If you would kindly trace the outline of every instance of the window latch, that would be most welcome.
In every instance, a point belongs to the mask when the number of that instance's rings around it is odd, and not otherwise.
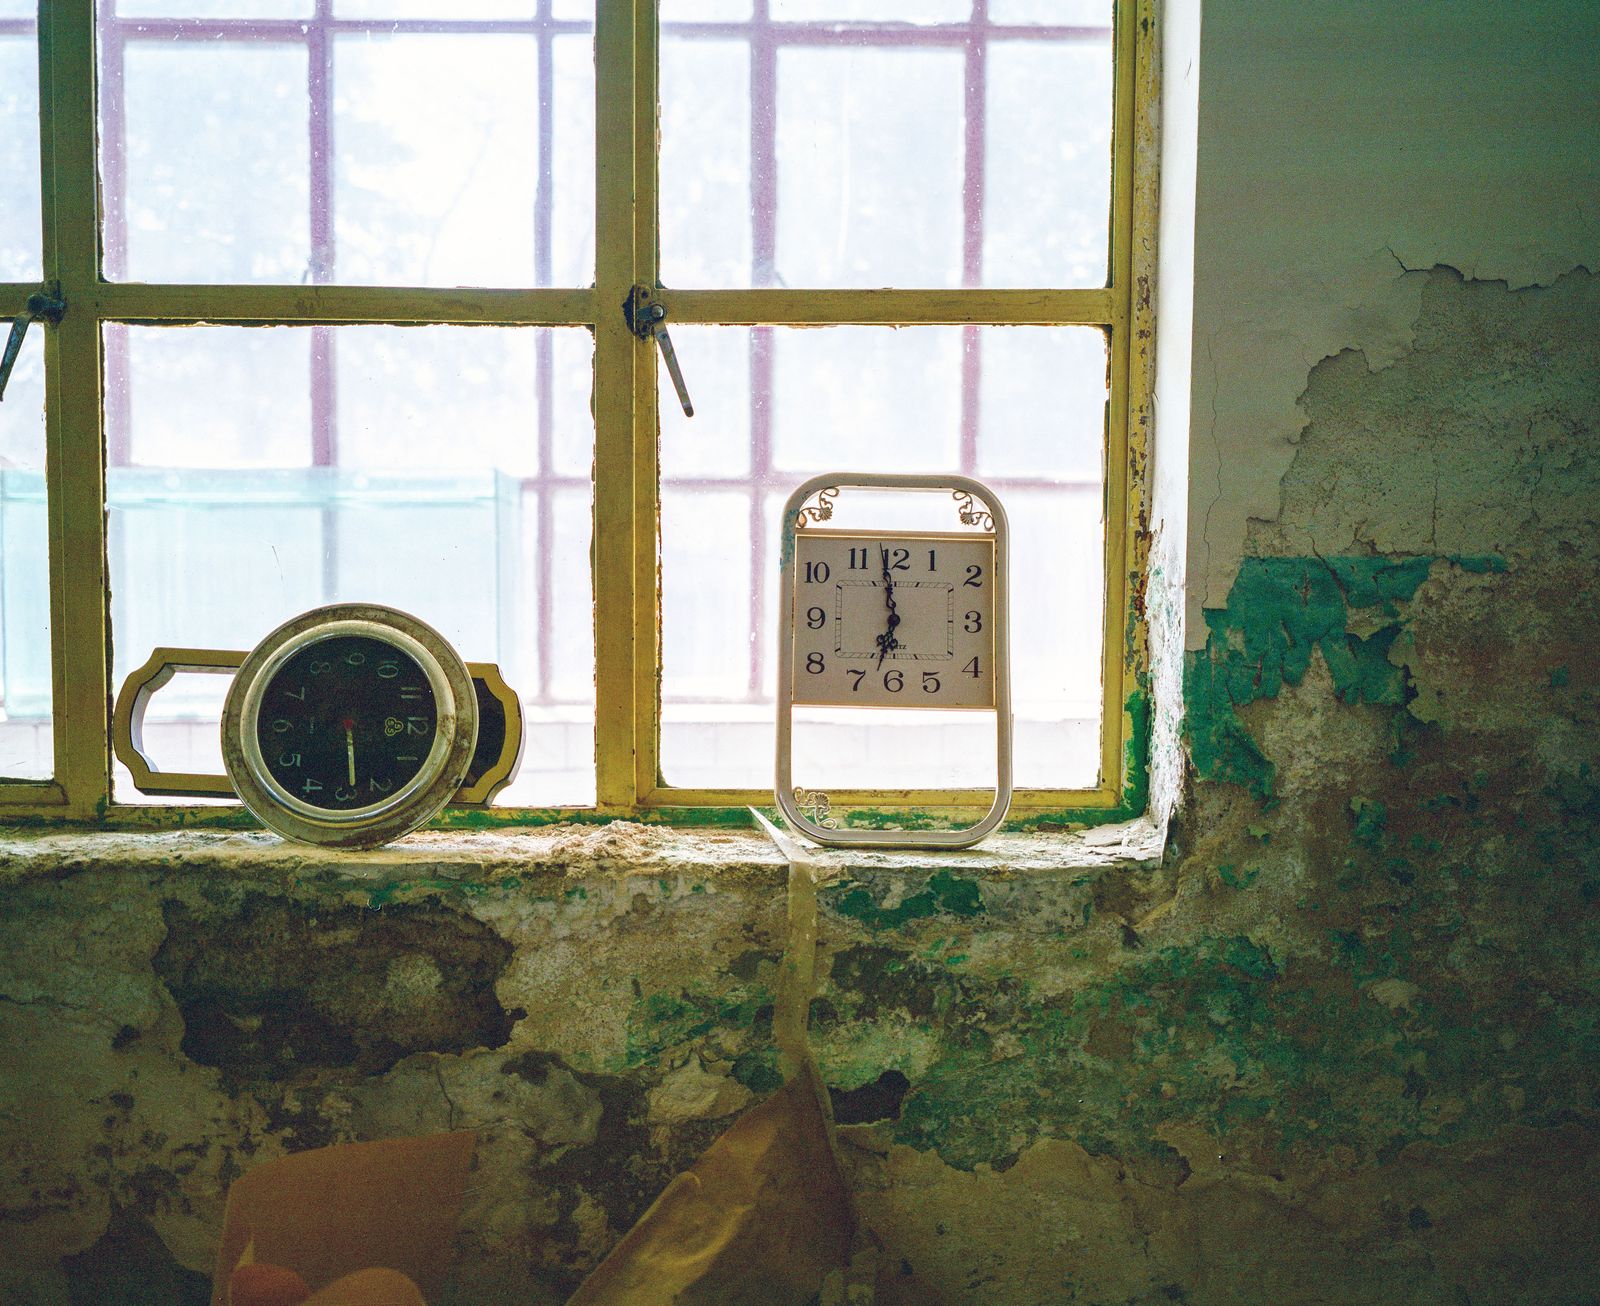
[[[58,324],[67,307],[64,300],[37,291],[28,297],[25,308],[14,318],[3,353],[0,357],[0,401],[4,396],[4,392],[23,343],[29,325],[36,320],[43,320],[51,324]]]
[[[643,285],[634,285],[623,308],[625,318],[630,329],[639,339],[648,341],[653,338],[660,350],[685,416],[692,418],[694,411],[671,339],[666,326],[667,309],[656,301],[650,288]]]

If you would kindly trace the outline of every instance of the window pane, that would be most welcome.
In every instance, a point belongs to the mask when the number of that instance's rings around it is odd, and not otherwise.
[[[662,23],[675,23],[705,21],[734,21],[747,20],[751,15],[752,5],[750,0],[661,0],[660,11]]]
[[[1106,281],[1109,235],[1112,95],[1112,55],[1109,29],[1102,40],[1085,43],[996,42],[989,50],[988,105],[985,121],[986,210],[983,231],[984,282],[993,286],[1103,285]],[[1072,131],[1056,130],[1062,122],[1072,123]]]
[[[0,18],[0,175],[6,179],[0,190],[0,280],[35,281],[42,275],[41,234],[38,73],[38,55],[30,4],[28,20]]]
[[[43,356],[43,329],[31,329],[15,365],[0,412],[0,778],[49,779],[53,773],[52,686],[49,620],[48,525],[46,509]]]
[[[1099,27],[1110,28],[1112,21],[1111,0],[988,0],[989,19],[996,24],[1040,24]]]
[[[861,5],[850,0],[770,0],[771,17],[776,21],[805,22],[824,20],[855,20],[869,18],[875,21],[920,24],[960,21],[969,17],[972,0],[873,0],[869,13],[863,13]]]
[[[165,468],[233,468],[304,467],[311,463],[309,380],[311,333],[276,330],[179,330],[115,326],[106,328],[107,373],[111,383],[108,439],[113,463]],[[263,387],[266,376],[283,382],[281,390]]]
[[[667,28],[661,42],[661,248],[672,253],[670,272],[673,284],[684,286],[737,286],[750,284],[751,268],[749,77],[750,56],[745,41],[674,38]]]
[[[126,46],[121,113],[114,76],[105,77],[102,101],[102,144],[107,190],[106,260],[109,273],[143,281],[206,282],[299,282],[309,278],[307,54],[301,45],[136,40]]]
[[[376,37],[368,34],[335,41],[335,265],[340,282],[430,285],[534,284],[534,211],[538,150],[538,43],[532,36],[431,34]],[[471,87],[471,94],[418,94],[429,86]]]
[[[662,382],[662,769],[670,785],[764,787],[771,784],[776,653],[778,514],[789,489],[811,475],[837,468],[973,474],[993,486],[1005,504],[1013,531],[1012,596],[1016,783],[1021,787],[1085,787],[1096,783],[1099,750],[1103,603],[1103,447],[1106,413],[1106,337],[1099,328],[838,328],[810,330],[684,327],[677,345],[691,372],[710,379],[696,390],[697,416],[685,423]],[[822,786],[978,786],[992,779],[994,720],[989,713],[856,712],[811,708],[796,718],[796,779]],[[958,530],[949,501],[924,494],[882,500],[862,493],[829,524]],[[725,440],[745,446],[740,460],[719,454]],[[747,387],[725,380],[749,375]]]
[[[662,7],[660,192],[664,281],[673,286],[905,287],[1104,285],[1108,242],[1112,47],[1108,5],[1078,0],[1048,25],[1019,12],[1004,29],[994,15],[973,17],[969,0],[881,0],[866,10],[842,0],[773,0],[770,17],[702,23],[700,5],[669,0]]]
[[[593,41],[591,34],[557,36],[552,43],[553,79],[550,103],[544,108],[552,139],[553,173],[546,187],[550,200],[552,236],[551,271],[541,273],[541,284],[584,286],[593,284],[595,263],[595,95]]]
[[[334,0],[334,12],[342,19],[367,19],[416,20],[439,19],[466,20],[472,19],[527,20],[536,16],[537,0],[522,0],[518,3],[510,3],[506,0]]]
[[[773,465],[806,474],[836,466],[883,473],[912,467],[955,468],[959,454],[962,329],[954,326],[897,331],[865,327],[847,327],[823,331],[780,331],[773,334]]]
[[[788,49],[779,53],[777,73],[777,275],[780,284],[859,286],[955,286],[962,282],[962,208],[963,56],[956,51],[873,48]]]
[[[572,412],[574,389],[553,384],[557,336],[587,344],[588,332],[509,328],[312,328],[109,328],[107,333],[114,672],[118,684],[160,644],[247,649],[283,620],[322,603],[360,601],[392,604],[436,626],[468,661],[494,661],[525,700],[530,764],[499,801],[545,805],[593,802],[593,661],[589,565],[590,477],[547,474],[557,418],[569,434],[587,419],[586,407]],[[219,692],[201,676],[157,694],[145,721],[148,746],[162,769],[216,771]],[[211,370],[205,406],[182,399]],[[116,797],[140,801],[119,768]],[[259,445],[237,436],[259,430]]]
[[[314,0],[116,0],[117,14],[122,17],[216,18],[232,19],[308,17],[314,13]]]
[[[530,3],[511,13],[500,0],[478,0],[466,9],[419,0],[344,0],[336,17],[273,25],[240,21],[302,0],[252,0],[252,13],[218,21],[208,0],[200,16],[137,25],[102,1],[102,165],[106,197],[106,263],[109,276],[145,281],[497,286],[588,285],[593,277],[593,111],[592,0],[578,21],[541,20]]]

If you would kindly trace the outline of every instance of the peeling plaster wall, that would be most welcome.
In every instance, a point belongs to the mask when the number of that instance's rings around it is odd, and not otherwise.
[[[1586,0],[1443,0],[1423,6],[1373,5],[1360,0],[1260,4],[1257,0],[1205,0],[1195,244],[1194,358],[1188,636],[1191,649],[1205,641],[1200,608],[1223,606],[1245,548],[1248,520],[1276,515],[1280,485],[1308,419],[1299,401],[1313,367],[1344,350],[1360,350],[1371,367],[1382,367],[1412,346],[1422,281],[1406,271],[1448,265],[1472,279],[1543,287],[1577,266],[1600,272],[1600,8]]]
[[[1182,768],[1154,788],[1183,789],[1164,851],[1146,826],[1079,837],[1018,836],[936,861],[901,854],[838,858],[820,894],[813,1039],[840,1126],[842,1156],[877,1254],[879,1302],[1030,1306],[1058,1303],[1547,1303],[1600,1299],[1600,825],[1600,457],[1600,276],[1593,269],[1595,10],[1585,5],[1262,5],[1210,0],[1198,59],[1189,612],[1150,607],[1183,680]],[[523,833],[417,835],[379,854],[315,854],[247,834],[0,836],[0,1294],[9,1306],[201,1302],[228,1180],[258,1161],[330,1141],[471,1126],[481,1135],[448,1305],[560,1302],[677,1171],[778,1079],[772,1012],[786,938],[784,868],[764,841],[740,831],[677,833],[622,824]],[[1182,391],[1158,390],[1157,481],[1181,486]],[[1182,510],[1157,492],[1153,571],[1181,562]]]

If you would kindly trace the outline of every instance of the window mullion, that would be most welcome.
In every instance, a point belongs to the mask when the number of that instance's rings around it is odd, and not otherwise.
[[[1143,518],[1142,487],[1130,478],[1132,327],[1133,229],[1136,91],[1151,50],[1150,23],[1139,24],[1135,0],[1116,7],[1115,28],[1110,279],[1116,312],[1111,331],[1105,467],[1106,472],[1104,627],[1102,658],[1102,717],[1100,785],[1121,792],[1129,777],[1125,774],[1126,744],[1131,723],[1124,715],[1143,660],[1137,624],[1133,641],[1126,639],[1130,578],[1144,573],[1141,533],[1129,527]],[[1144,326],[1150,326],[1147,303],[1143,310]],[[1141,385],[1147,387],[1147,377],[1141,371]]]
[[[320,285],[237,285],[102,283],[95,288],[90,304],[103,319],[175,325],[402,324],[576,325],[594,321],[594,291],[587,288],[504,289]]]
[[[68,306],[62,321],[46,333],[46,464],[49,493],[53,714],[57,779],[66,792],[70,814],[90,815],[109,801],[110,761],[108,740],[109,658],[105,516],[105,452],[100,391],[103,361],[95,291],[98,272],[98,203],[95,144],[94,0],[61,0],[41,7],[40,48],[44,263],[46,280],[56,284]]]
[[[636,525],[634,474],[634,409],[639,348],[621,312],[636,277],[635,79],[638,0],[601,0],[596,7],[596,273],[594,381],[595,451],[594,535],[592,553],[596,671],[596,798],[601,809],[626,810],[634,805],[635,791]]]
[[[657,355],[654,343],[635,340],[632,431],[634,664],[633,671],[634,763],[630,803],[637,805],[657,786],[659,773],[660,596],[658,580],[658,529],[660,506],[658,463]],[[633,70],[634,131],[632,142],[634,165],[634,281],[653,288],[659,286],[658,125],[659,26],[656,0],[633,0],[635,35]]]

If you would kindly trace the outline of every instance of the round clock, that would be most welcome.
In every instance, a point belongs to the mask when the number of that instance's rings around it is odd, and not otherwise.
[[[395,609],[367,604],[339,604],[306,612],[272,631],[244,660],[227,694],[221,726],[224,763],[237,795],[263,824],[287,838],[330,847],[371,848],[400,837],[437,815],[461,784],[474,754],[478,728],[477,697],[466,667],[451,646],[426,623]]]

